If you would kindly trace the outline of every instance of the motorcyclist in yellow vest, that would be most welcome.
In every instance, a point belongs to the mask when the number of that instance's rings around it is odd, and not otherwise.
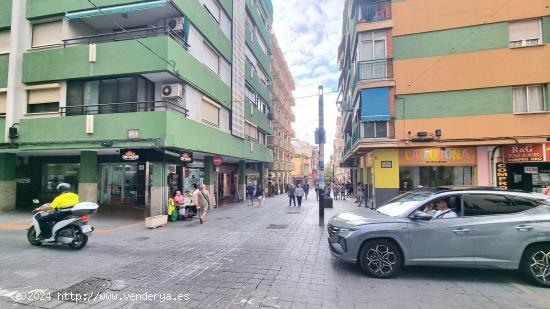
[[[44,239],[52,237],[51,233],[51,229],[47,223],[52,222],[60,221],[71,213],[68,211],[62,211],[66,208],[69,208],[80,202],[78,195],[74,193],[69,191],[71,187],[70,184],[64,183],[60,183],[56,188],[59,194],[51,203],[47,204],[35,209],[35,211],[54,211],[49,214],[43,216],[37,219],[40,227],[40,234],[36,236],[41,239]]]

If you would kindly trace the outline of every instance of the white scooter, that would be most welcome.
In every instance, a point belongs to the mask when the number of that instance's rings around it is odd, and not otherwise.
[[[37,219],[49,213],[41,211],[40,212],[34,211],[32,226],[28,228],[27,237],[28,240],[31,245],[39,246],[45,243],[58,243],[66,245],[73,249],[78,250],[83,248],[87,243],[89,237],[94,229],[91,225],[88,224],[89,217],[96,212],[99,206],[97,204],[90,202],[82,202],[64,210],[59,210],[70,212],[66,217],[61,220],[49,225],[52,230],[50,239],[37,239],[37,235],[40,235],[41,231]],[[40,203],[37,199],[32,201],[36,204]]]

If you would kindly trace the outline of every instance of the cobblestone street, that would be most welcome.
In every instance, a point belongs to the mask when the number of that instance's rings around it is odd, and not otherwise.
[[[310,197],[301,208],[289,208],[284,197],[269,198],[263,207],[248,207],[244,205],[230,205],[212,211],[208,220],[203,226],[197,221],[171,223],[162,229],[148,230],[141,225],[129,220],[102,218],[93,218],[92,223],[98,227],[107,222],[112,225],[91,238],[87,247],[80,251],[55,246],[33,247],[27,243],[24,229],[9,222],[30,220],[30,215],[22,213],[3,215],[0,224],[0,308],[32,307],[37,308],[235,308],[247,307],[293,308],[550,308],[550,293],[546,290],[533,287],[515,272],[432,268],[407,268],[397,279],[377,280],[365,276],[357,266],[345,264],[332,258],[327,247],[325,227],[318,227],[317,204]],[[34,290],[59,291],[89,278],[101,278],[110,280],[110,288],[101,294],[129,295],[143,293],[186,294],[186,299],[168,301],[104,300],[100,297],[87,301],[72,302],[53,299],[13,301],[14,296]],[[337,213],[358,208],[349,201],[335,201],[335,208],[326,210],[326,220]],[[111,227],[119,223],[121,228]]]

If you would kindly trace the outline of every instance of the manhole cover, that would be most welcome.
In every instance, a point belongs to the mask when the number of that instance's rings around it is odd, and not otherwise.
[[[59,300],[63,301],[78,302],[86,301],[90,298],[86,295],[98,295],[111,287],[111,281],[107,279],[97,278],[89,278],[73,285],[67,288],[57,291],[56,294]],[[76,295],[73,297],[69,296],[71,295]]]
[[[271,224],[266,228],[269,229],[285,229],[289,226],[285,224]]]
[[[302,212],[293,211],[295,212],[292,211],[287,213],[290,214],[299,214]]]
[[[149,237],[138,237],[133,240],[137,241],[144,241],[149,239]]]

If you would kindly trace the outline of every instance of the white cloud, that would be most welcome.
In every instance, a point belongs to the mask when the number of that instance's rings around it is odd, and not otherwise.
[[[274,10],[274,20],[273,29],[296,82],[295,98],[317,94],[319,85],[324,85],[326,94],[324,98],[325,126],[327,141],[325,148],[325,160],[328,161],[333,149],[333,143],[336,127],[337,108],[335,104],[337,93],[329,93],[336,90],[339,76],[337,65],[337,52],[341,35],[343,4],[344,0],[273,0]],[[297,98],[294,110],[296,117],[296,121],[293,126],[297,137],[314,143],[314,133],[318,125],[318,96],[306,98]]]

